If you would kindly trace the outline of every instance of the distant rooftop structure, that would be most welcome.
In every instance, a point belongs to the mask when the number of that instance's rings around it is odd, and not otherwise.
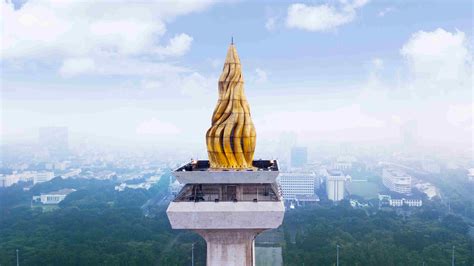
[[[62,189],[60,190],[47,193],[42,193],[38,196],[33,196],[33,201],[40,202],[43,204],[57,204],[64,200],[67,196],[68,195],[73,192],[77,190],[74,189]]]
[[[379,198],[381,206],[387,205],[393,207],[400,207],[405,206],[414,207],[418,207],[422,206],[423,202],[421,193],[416,193],[408,195],[399,193],[392,191],[387,191],[379,194]]]
[[[344,176],[344,173],[340,170],[332,169],[328,169],[327,171],[330,176]]]
[[[343,171],[334,169],[326,169],[327,174],[326,179],[326,192],[329,200],[331,200],[335,202],[340,201],[344,199],[346,190],[346,186],[345,185],[347,181],[350,181],[350,176],[346,176]]]
[[[60,190],[47,193],[49,195],[67,195],[71,193],[77,191],[74,189],[65,188]]]
[[[412,190],[412,177],[404,172],[400,170],[392,168],[384,168],[382,173],[383,181],[384,186],[385,186],[392,191],[399,193],[406,194],[410,194]]]
[[[188,171],[207,171],[214,172],[227,171],[225,172],[232,171],[247,171],[251,172],[256,171],[278,171],[278,166],[277,161],[273,160],[255,160],[251,163],[253,168],[245,169],[238,169],[240,168],[234,169],[231,168],[227,169],[217,169],[211,168],[209,160],[192,160],[191,162],[177,169],[176,172],[183,171],[183,172]]]

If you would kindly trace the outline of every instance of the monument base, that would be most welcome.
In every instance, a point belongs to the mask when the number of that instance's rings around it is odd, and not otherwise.
[[[256,236],[266,229],[229,229],[223,230],[215,229],[195,230],[194,231],[201,235],[206,240],[207,246],[207,266],[220,266],[224,265],[229,266],[255,266],[255,252],[254,241]]]

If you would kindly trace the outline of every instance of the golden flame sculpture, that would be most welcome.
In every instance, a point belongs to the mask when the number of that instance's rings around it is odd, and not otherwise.
[[[252,168],[252,164],[256,142],[256,132],[251,118],[249,105],[244,93],[244,83],[242,74],[240,60],[233,42],[228,49],[222,73],[219,79],[218,87],[219,89],[219,98],[212,117],[212,125],[206,133],[207,149],[211,168],[227,168],[244,169]]]

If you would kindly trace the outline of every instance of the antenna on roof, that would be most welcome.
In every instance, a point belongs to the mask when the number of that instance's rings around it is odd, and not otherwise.
[[[234,44],[233,37],[232,35],[231,37],[231,45],[233,45]]]

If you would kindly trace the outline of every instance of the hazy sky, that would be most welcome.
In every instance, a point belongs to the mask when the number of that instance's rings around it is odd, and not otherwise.
[[[204,147],[204,136],[217,100],[217,82],[230,40],[233,35],[243,66],[245,87],[259,141],[276,140],[285,132],[295,132],[300,143],[350,141],[399,141],[401,125],[415,121],[417,136],[425,143],[454,143],[466,148],[473,147],[473,93],[472,82],[473,12],[472,1],[370,1],[364,0],[292,2],[274,1],[236,1],[224,2],[202,1],[29,1],[25,3],[1,1],[1,129],[3,142],[35,140],[39,126],[68,126],[72,141],[87,137],[110,143],[155,143],[171,145],[179,140]]]

